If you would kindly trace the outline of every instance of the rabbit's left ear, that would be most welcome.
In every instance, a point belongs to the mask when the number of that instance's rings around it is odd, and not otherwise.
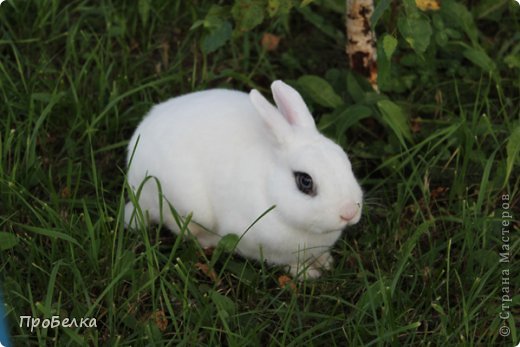
[[[315,122],[308,108],[300,94],[293,88],[280,80],[272,82],[271,87],[275,102],[280,112],[290,125],[300,127],[311,129],[316,129]]]
[[[291,126],[281,114],[279,110],[275,107],[256,90],[253,89],[249,94],[250,100],[262,119],[274,136],[278,145],[282,144],[292,136],[293,130]]]

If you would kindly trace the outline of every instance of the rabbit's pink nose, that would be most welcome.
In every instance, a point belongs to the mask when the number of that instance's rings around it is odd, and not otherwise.
[[[360,208],[360,204],[356,203],[347,203],[344,207],[342,212],[340,216],[341,220],[348,222],[352,220],[356,217],[359,212]]]

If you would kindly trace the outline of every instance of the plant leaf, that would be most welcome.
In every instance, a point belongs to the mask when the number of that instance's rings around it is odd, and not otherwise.
[[[267,11],[269,15],[271,18],[276,16],[283,15],[287,15],[290,11],[294,3],[290,0],[268,0],[267,3]]]
[[[202,51],[207,54],[215,51],[225,45],[225,43],[231,39],[232,33],[232,27],[230,22],[222,21],[219,26],[214,28],[210,30],[210,32],[205,34],[202,39],[200,43]]]
[[[496,69],[496,66],[492,59],[488,56],[484,50],[480,49],[471,48],[467,48],[463,53],[464,57],[465,57],[473,63],[488,73],[493,74]]]
[[[381,1],[377,3],[374,10],[370,20],[371,20],[371,25],[373,31],[377,23],[383,14],[389,7],[392,1],[390,0],[381,0]]]
[[[30,232],[49,237],[63,240],[74,244],[79,247],[81,247],[81,246],[75,238],[64,232],[59,232],[61,231],[46,228],[29,225],[17,224],[20,227]]]
[[[389,35],[385,35],[383,38],[383,47],[386,58],[390,61],[393,54],[394,53],[398,43],[396,39],[393,36]]]
[[[232,8],[231,12],[234,19],[237,25],[237,29],[242,32],[246,32],[251,30],[258,25],[261,24],[264,18],[264,5],[262,1],[256,0],[236,0]]]
[[[318,29],[323,33],[333,39],[336,40],[343,35],[343,32],[339,30],[322,16],[317,13],[313,11],[311,7],[299,7],[298,11],[307,21]]]
[[[19,240],[16,234],[7,232],[0,232],[0,251],[4,251],[15,247],[19,242]]]
[[[503,60],[505,64],[507,64],[510,69],[515,68],[520,68],[520,57],[516,55],[512,54],[508,54]]]
[[[382,116],[382,120],[391,128],[403,146],[405,146],[405,139],[411,142],[412,138],[409,126],[408,127],[407,117],[401,107],[389,100],[382,100],[377,102],[377,105],[380,111]]]
[[[429,22],[422,18],[415,18],[401,17],[398,21],[398,27],[401,34],[404,38],[417,53],[424,53],[428,47],[430,43],[430,39],[432,34],[432,29]]]
[[[229,253],[234,252],[235,248],[239,241],[239,236],[235,234],[227,234],[220,239],[218,243],[217,248],[219,248]]]
[[[364,99],[365,91],[364,91],[362,86],[361,85],[356,79],[353,73],[349,71],[347,75],[347,91],[354,101],[359,102],[363,100]]]
[[[209,296],[217,308],[217,309],[222,320],[227,320],[230,316],[235,314],[236,308],[235,304],[230,298],[223,295],[214,290],[209,291]]]
[[[304,75],[299,78],[297,82],[298,86],[300,86],[303,91],[318,104],[322,106],[334,108],[338,107],[343,105],[343,101],[341,97],[337,94],[335,92],[332,87],[327,81],[320,77],[313,75]]]
[[[512,133],[508,139],[506,147],[507,156],[506,167],[506,173],[504,185],[506,184],[509,179],[511,173],[515,163],[518,159],[519,154],[520,150],[520,126],[517,126]]]
[[[465,5],[459,2],[451,1],[445,1],[442,5],[442,9],[443,13],[447,18],[447,22],[448,22],[457,27],[461,27],[468,36],[474,46],[478,44],[478,30],[475,24],[472,13],[469,11]]]
[[[300,6],[300,7],[304,7],[308,5],[314,1],[315,0],[302,0]]]
[[[146,27],[149,18],[150,8],[150,0],[139,0],[138,5],[138,11],[142,22],[144,27]]]
[[[359,121],[372,115],[372,109],[366,106],[357,104],[355,105],[350,105],[341,113],[339,117],[337,131],[338,129],[338,135],[343,133],[347,130],[353,125],[359,122]]]

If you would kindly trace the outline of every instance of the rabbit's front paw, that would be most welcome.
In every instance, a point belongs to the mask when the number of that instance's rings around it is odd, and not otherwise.
[[[324,270],[329,270],[332,268],[333,264],[333,258],[330,253],[331,252],[325,252],[317,258],[313,264],[315,267],[320,268]]]
[[[299,264],[291,265],[290,268],[289,273],[290,273],[292,277],[296,278],[301,281],[305,279],[315,279],[321,276],[322,271],[319,267],[315,266],[315,262],[310,264],[308,263],[304,265],[303,264]]]

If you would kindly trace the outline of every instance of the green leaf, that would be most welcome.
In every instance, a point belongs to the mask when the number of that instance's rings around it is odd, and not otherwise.
[[[401,17],[398,21],[398,27],[401,34],[410,46],[418,53],[424,53],[428,47],[430,43],[430,39],[432,34],[432,29],[428,20],[421,18],[411,18]]]
[[[511,55],[507,55],[504,59],[504,63],[508,65],[509,68],[520,68],[520,58],[518,55],[510,54]]]
[[[300,7],[304,7],[312,3],[315,0],[302,0],[300,6]]]
[[[59,239],[72,243],[78,247],[82,247],[75,238],[66,233],[51,229],[29,225],[17,224],[17,225],[26,230],[30,232],[38,234],[49,237],[55,239]]]
[[[235,234],[228,234],[224,236],[223,236],[218,243],[217,248],[220,248],[225,251],[229,253],[232,253],[235,249],[239,241],[239,236]]]
[[[374,10],[370,20],[371,20],[371,25],[373,31],[377,23],[383,14],[389,7],[392,1],[390,0],[380,0],[382,1],[378,2]]]
[[[203,23],[205,28],[212,29],[220,27],[229,17],[229,11],[225,7],[217,5],[212,5],[209,10],[204,19]]]
[[[225,45],[232,37],[232,25],[227,19],[229,16],[229,12],[224,6],[212,5],[202,22],[201,20],[195,22],[190,29],[191,30],[201,26],[205,27],[205,32],[200,42],[200,46],[203,53],[210,53],[215,51]]]
[[[446,314],[442,306],[436,303],[431,303],[431,307],[442,316],[446,316]]]
[[[360,83],[356,80],[356,78],[353,73],[349,71],[347,75],[347,91],[354,101],[359,102],[363,100],[364,98],[365,92],[362,87]]]
[[[350,105],[342,112],[339,118],[337,130],[337,135],[338,139],[347,130],[353,125],[359,122],[359,121],[372,115],[372,109],[366,106],[362,105]]]
[[[506,184],[509,179],[511,173],[515,163],[518,159],[519,154],[520,150],[520,126],[517,126],[513,131],[508,140],[506,147],[507,156],[506,173],[504,185]]]
[[[202,52],[207,54],[215,51],[225,45],[227,41],[231,40],[232,34],[232,28],[231,23],[225,21],[220,23],[220,26],[216,27],[212,29],[202,37],[200,44]]]
[[[316,12],[310,7],[303,7],[298,9],[298,11],[303,17],[307,21],[318,29],[323,33],[328,36],[332,39],[336,40],[340,37],[344,35],[342,31],[341,31],[329,21],[324,17]]]
[[[152,0],[139,0],[138,5],[138,11],[142,22],[144,27],[146,27],[149,18],[150,8],[150,1]]]
[[[382,116],[382,120],[391,128],[403,146],[405,146],[405,139],[411,142],[412,138],[406,115],[401,107],[389,100],[382,100],[377,102],[377,105],[380,111]]]
[[[322,106],[334,108],[338,107],[343,105],[343,101],[341,97],[335,93],[332,87],[327,81],[320,77],[313,75],[304,75],[299,78],[297,82],[298,86],[300,86],[302,90],[318,104]]]
[[[446,17],[445,23],[449,23],[454,26],[462,28],[469,38],[474,46],[478,45],[478,30],[473,19],[473,15],[466,7],[466,6],[458,2],[452,1],[446,1],[442,3],[441,9],[443,17]]]
[[[201,27],[206,27],[207,25],[206,20],[198,20],[196,21],[192,24],[192,25],[189,30],[193,30],[197,28],[203,26]]]
[[[236,307],[234,301],[229,298],[221,294],[214,290],[209,291],[209,296],[217,308],[221,319],[228,320],[229,316],[234,315],[236,311]]]
[[[246,32],[251,30],[258,25],[261,24],[264,18],[264,5],[262,1],[256,0],[236,0],[232,8],[231,12],[234,19],[237,25],[237,29],[242,32]]]
[[[107,32],[109,37],[121,37],[125,35],[126,33],[126,20],[125,18],[120,16],[116,16],[113,21],[114,22],[108,22],[107,25]]]
[[[0,251],[4,251],[15,247],[19,242],[19,240],[16,234],[7,232],[0,232]]]
[[[433,27],[437,29],[438,30],[443,30],[445,27],[444,22],[442,16],[436,13],[432,15],[432,21]]]
[[[488,56],[484,50],[480,49],[471,48],[467,48],[463,53],[464,57],[465,57],[473,63],[485,71],[491,74],[496,70],[496,66],[493,60]]]
[[[398,258],[399,260],[396,265],[396,269],[394,273],[392,282],[391,287],[391,295],[398,295],[399,291],[396,290],[397,286],[402,275],[410,260],[413,264],[414,258],[412,252],[417,245],[421,236],[426,233],[427,233],[430,227],[434,223],[430,220],[431,221],[426,221],[421,224],[416,228],[412,235],[409,236],[406,241],[402,247]]]
[[[393,54],[394,53],[398,43],[396,39],[393,36],[389,35],[385,35],[383,38],[383,46],[384,52],[389,62]]]
[[[339,118],[339,114],[333,113],[324,113],[326,114],[322,114],[317,125],[319,131],[322,133],[326,132],[329,128],[333,128],[336,125]]]
[[[402,3],[405,11],[404,11],[407,17],[410,18],[417,18],[421,15],[419,15],[419,10],[415,1],[416,0],[402,0]]]
[[[320,117],[318,128],[322,133],[326,132],[329,137],[334,138],[338,143],[345,135],[345,131],[361,120],[372,115],[372,108],[358,104],[340,108],[330,114],[325,114]]]
[[[293,7],[293,3],[292,0],[268,0],[267,3],[267,11],[270,17],[272,18],[276,16],[285,15],[289,14],[292,7]]]
[[[447,45],[448,43],[448,36],[447,31],[443,30],[444,31],[440,31],[436,32],[435,37],[435,42],[441,47],[443,47]]]
[[[280,0],[268,0],[267,9],[268,13],[270,17],[273,17],[277,14],[280,7]]]
[[[377,44],[377,65],[378,71],[377,76],[377,80],[380,90],[385,91],[390,87],[392,82],[394,81],[391,77],[391,64],[384,51],[383,43],[380,39]]]

